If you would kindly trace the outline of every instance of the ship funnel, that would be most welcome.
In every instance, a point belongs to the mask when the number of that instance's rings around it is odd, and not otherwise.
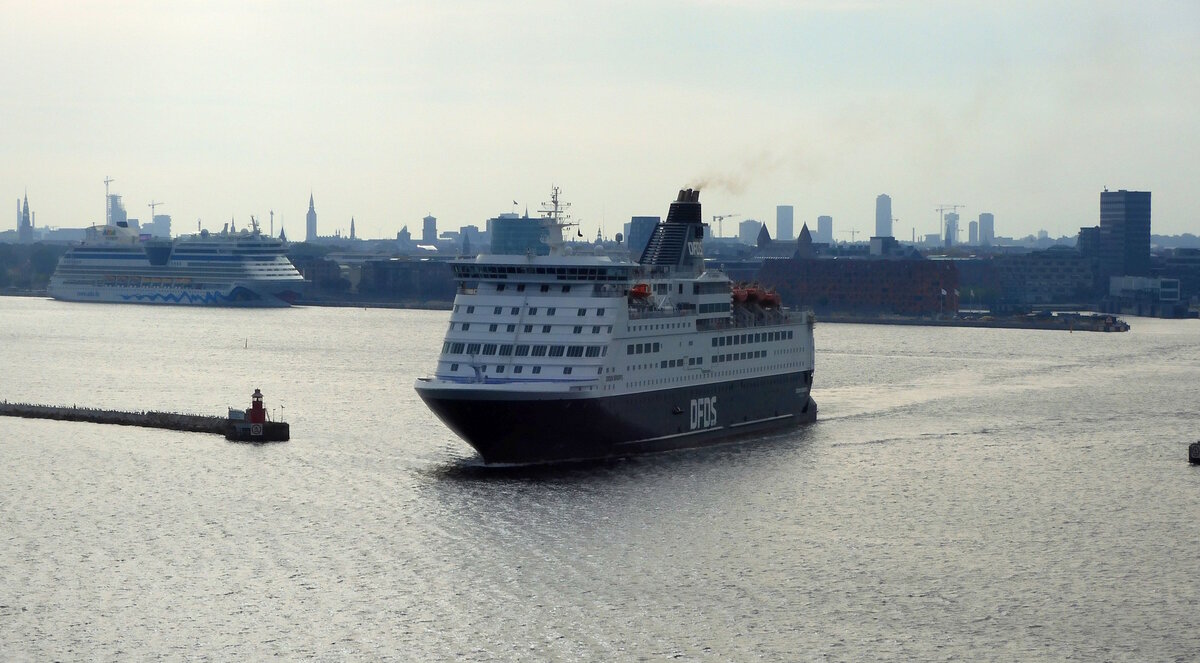
[[[698,189],[684,189],[679,191],[677,200],[670,205],[666,223],[702,224],[702,220]]]
[[[644,265],[667,266],[700,270],[703,265],[703,254],[702,243],[704,232],[698,189],[681,189],[676,200],[670,204],[667,219],[656,226],[640,257],[639,262]]]

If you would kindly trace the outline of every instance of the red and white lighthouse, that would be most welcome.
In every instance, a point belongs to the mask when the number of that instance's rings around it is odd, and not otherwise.
[[[252,401],[251,408],[247,411],[248,419],[251,424],[261,424],[266,422],[266,412],[263,403],[263,395],[257,387],[252,395]]]

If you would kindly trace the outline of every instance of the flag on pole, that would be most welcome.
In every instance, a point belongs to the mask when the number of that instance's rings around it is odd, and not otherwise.
[[[945,289],[941,289],[941,294],[942,296],[946,296],[947,295],[947,291]]]

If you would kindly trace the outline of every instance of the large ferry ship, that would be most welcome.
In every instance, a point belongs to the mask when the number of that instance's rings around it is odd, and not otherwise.
[[[784,309],[775,293],[733,284],[726,274],[704,263],[700,191],[682,190],[637,261],[604,255],[567,255],[562,249],[562,221],[556,191],[546,225],[550,255],[483,255],[453,264],[458,291],[435,373],[414,384],[419,396],[445,424],[473,446],[487,463],[526,464],[613,457],[699,446],[814,420],[818,409],[810,396],[814,366],[812,311]]]
[[[253,220],[250,228],[233,233],[227,229],[219,233],[204,231],[172,240],[140,237],[123,222],[88,228],[85,240],[62,256],[48,286],[48,293],[54,298],[67,301],[249,307],[287,307],[303,293],[304,279],[286,256],[284,241],[263,235]]]

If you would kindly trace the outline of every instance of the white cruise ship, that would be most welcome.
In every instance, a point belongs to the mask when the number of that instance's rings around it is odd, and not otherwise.
[[[814,365],[812,313],[783,308],[774,292],[734,286],[725,274],[703,263],[704,233],[698,191],[683,190],[671,207],[666,221],[659,224],[638,261],[598,255],[564,255],[557,201],[546,223],[551,255],[483,255],[453,265],[458,291],[435,373],[416,382],[416,391],[436,415],[477,450],[485,462],[521,464],[602,458],[704,445],[816,419],[816,406],[810,396]]]
[[[173,239],[142,238],[121,222],[114,225],[94,226],[87,230],[86,239],[62,256],[48,286],[48,293],[54,298],[66,301],[246,307],[287,307],[302,294],[305,281],[286,256],[284,242],[261,234],[256,223],[249,231],[213,233],[206,231]]]

